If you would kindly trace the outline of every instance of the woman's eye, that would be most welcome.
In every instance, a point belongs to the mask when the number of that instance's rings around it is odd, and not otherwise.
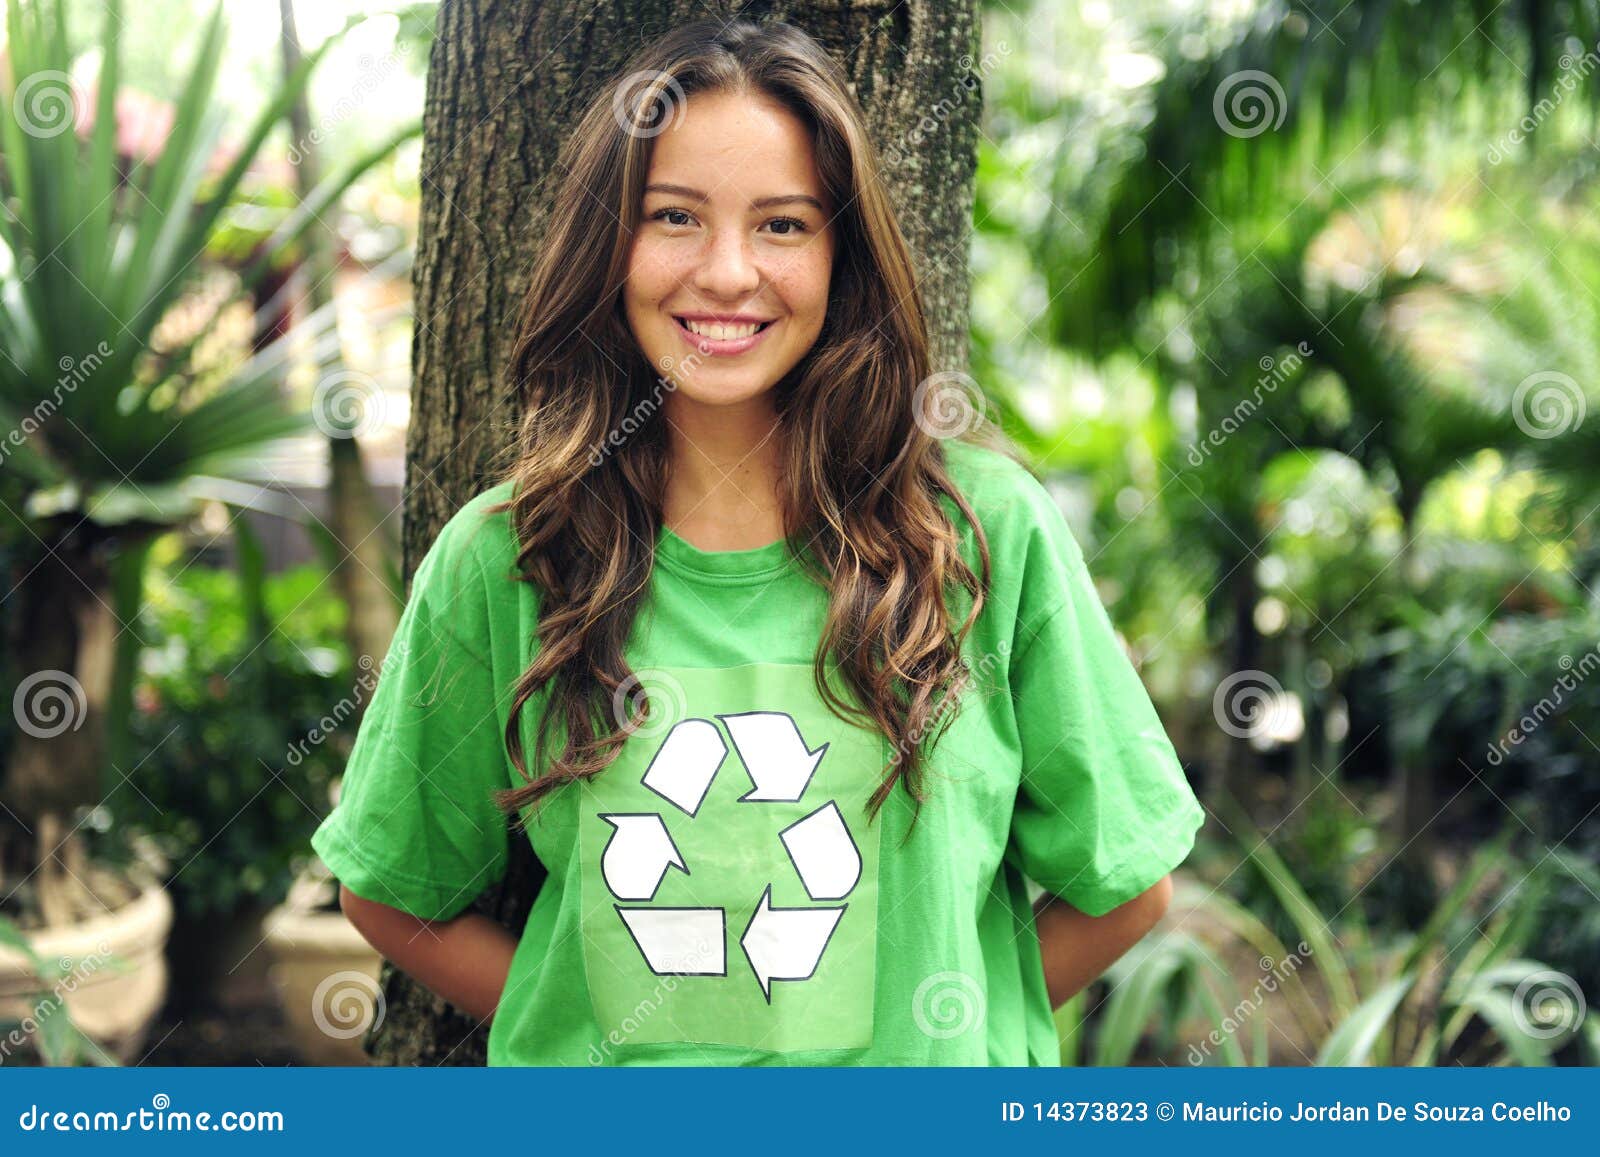
[[[777,218],[772,223],[774,226],[783,225],[793,226],[791,230],[778,233],[779,236],[793,236],[800,232],[804,232],[806,227],[804,222],[793,218]]]
[[[669,208],[660,210],[652,215],[652,220],[661,220],[666,218],[670,215],[686,218],[689,216],[685,211],[673,208]],[[678,225],[686,224],[686,221],[681,221],[673,220],[668,222],[669,224]]]

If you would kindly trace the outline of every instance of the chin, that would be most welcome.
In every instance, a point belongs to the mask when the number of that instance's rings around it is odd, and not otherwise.
[[[754,388],[742,383],[733,383],[721,388],[714,384],[698,382],[691,384],[680,384],[675,392],[687,402],[707,406],[730,406],[744,403],[770,392],[774,383],[766,383]]]

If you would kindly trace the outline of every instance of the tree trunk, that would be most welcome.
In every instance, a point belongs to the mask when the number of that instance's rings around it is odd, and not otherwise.
[[[440,6],[427,88],[415,300],[413,413],[408,438],[404,557],[408,577],[446,519],[483,487],[492,459],[516,429],[517,414],[503,381],[528,268],[541,238],[563,133],[602,84],[616,75],[636,47],[683,21],[710,15],[784,18],[817,38],[841,61],[885,161],[890,190],[915,259],[931,327],[933,368],[964,371],[967,363],[968,255],[981,95],[972,65],[981,52],[972,0],[815,0],[811,3],[730,3],[707,0],[624,0],[599,6],[575,2],[445,0]],[[367,1041],[374,1058],[393,1064],[482,1064],[487,1032],[386,966],[386,1013]],[[504,884],[475,902],[519,934],[542,875],[525,837],[519,837]]]

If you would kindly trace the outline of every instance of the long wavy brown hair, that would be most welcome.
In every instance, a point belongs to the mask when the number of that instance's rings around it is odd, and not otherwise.
[[[893,752],[868,806],[873,818],[899,780],[920,808],[925,793],[922,739],[941,736],[970,672],[960,650],[990,590],[990,556],[980,524],[948,475],[937,427],[917,411],[930,405],[926,322],[910,255],[878,176],[878,158],[840,68],[813,38],[788,23],[702,20],[681,25],[642,51],[598,96],[565,144],[546,237],[535,262],[509,371],[522,406],[520,430],[498,479],[515,481],[511,499],[489,509],[512,512],[521,578],[537,586],[540,603],[537,655],[519,679],[504,739],[525,785],[496,792],[496,803],[509,813],[537,803],[561,785],[601,773],[650,710],[649,694],[624,660],[624,644],[649,587],[671,461],[659,401],[664,386],[627,327],[620,300],[656,134],[695,92],[762,94],[780,103],[807,125],[820,177],[836,207],[837,239],[824,325],[812,348],[774,388],[784,463],[778,474],[788,556],[829,591],[829,607],[814,666],[818,694],[836,715],[878,728]],[[535,746],[536,777],[526,768],[518,719],[526,703],[547,688]],[[980,552],[981,580],[964,561],[942,494],[968,517]],[[830,658],[860,703],[839,695],[828,679]],[[563,729],[561,752],[546,763],[552,727]]]

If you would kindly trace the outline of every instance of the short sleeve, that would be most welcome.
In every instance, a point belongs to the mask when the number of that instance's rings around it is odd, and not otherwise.
[[[1029,499],[1034,524],[1026,559],[1010,673],[1022,759],[1021,777],[1011,823],[1008,856],[1035,883],[1091,916],[1099,916],[1146,891],[1187,857],[1205,816],[1141,680],[1115,634],[1074,537],[1048,493],[1034,481]]]
[[[489,588],[482,567],[465,550],[472,519],[482,520],[473,503],[446,525],[416,571],[407,603],[383,663],[346,766],[336,807],[313,834],[311,843],[336,878],[356,894],[427,919],[448,919],[463,910],[483,889],[503,878],[509,854],[506,819],[493,803],[492,790],[509,786],[501,714],[510,691],[495,687],[491,665]]]

